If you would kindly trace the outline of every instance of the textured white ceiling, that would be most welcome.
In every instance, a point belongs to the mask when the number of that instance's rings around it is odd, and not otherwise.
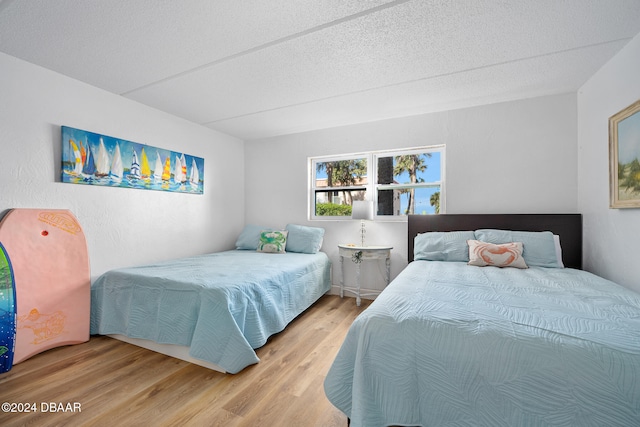
[[[401,0],[395,1],[345,0],[0,0],[0,51],[173,114],[246,140],[322,128],[577,90],[594,73],[640,31],[640,0]]]

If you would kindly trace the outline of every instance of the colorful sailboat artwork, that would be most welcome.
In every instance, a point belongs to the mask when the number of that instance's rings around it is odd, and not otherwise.
[[[106,177],[109,175],[110,167],[110,160],[106,148],[104,144],[103,138],[100,138],[99,141],[98,153],[96,163],[96,167],[95,176],[99,178]]]
[[[80,150],[76,144],[73,139],[69,139],[69,143],[71,147],[72,152],[74,161],[73,162],[74,166],[71,173],[75,175],[80,175],[82,172],[83,163],[81,154]]]
[[[186,154],[95,133],[62,125],[62,166],[61,181],[69,183],[104,186],[200,194],[204,193],[204,159]]]
[[[158,183],[162,181],[162,176],[164,168],[159,152],[157,152],[156,162],[155,163],[153,176],[154,182]]]
[[[174,166],[174,171],[173,175],[174,179],[174,183],[179,184],[183,182],[183,174],[182,165],[180,157],[176,157],[175,159]]]
[[[96,168],[94,158],[92,151],[89,146],[86,151],[87,151],[86,158],[83,165],[82,173],[85,179],[90,179],[95,176]]]
[[[117,142],[116,147],[114,152],[109,175],[113,183],[120,183],[122,180],[124,171],[120,149]]]
[[[179,157],[176,156],[174,164],[173,182],[178,185],[184,185],[187,181],[187,172],[186,159],[184,153]]]
[[[167,182],[170,180],[171,176],[171,163],[170,156],[167,156],[165,162],[162,173],[161,177],[163,181]]]
[[[134,150],[132,154],[132,161],[129,173],[126,177],[131,180],[139,179],[142,177],[140,165],[138,158],[137,152]]]
[[[182,184],[186,183],[187,179],[187,173],[186,160],[184,154],[182,154],[180,158],[181,171],[180,174],[180,179],[179,183]]]
[[[144,180],[150,180],[151,175],[151,171],[149,163],[148,158],[144,149],[145,148],[142,148],[141,153],[141,161],[140,178]]]
[[[192,159],[192,164],[189,178],[189,182],[192,189],[196,190],[198,188],[200,179],[198,170],[197,165],[194,159]]]

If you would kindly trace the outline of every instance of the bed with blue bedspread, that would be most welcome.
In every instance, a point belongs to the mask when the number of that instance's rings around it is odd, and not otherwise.
[[[553,256],[537,259],[534,249],[540,242],[529,241],[540,229],[522,217],[507,226],[511,230],[534,228],[536,233],[515,235],[524,243],[527,268],[504,268],[470,265],[474,259],[461,260],[460,242],[469,240],[478,227],[500,227],[485,217],[484,221],[468,223],[457,218],[454,226],[448,225],[449,231],[422,224],[419,232],[410,225],[412,255],[415,248],[416,257],[352,325],[325,380],[325,392],[330,401],[350,418],[352,426],[436,426],[455,425],[486,426],[640,426],[640,294],[577,268],[564,268],[553,261]],[[565,227],[546,224],[541,229],[552,229],[570,249],[575,243]],[[486,231],[479,233],[484,240],[495,240],[503,232]],[[571,266],[580,256],[566,253],[563,243],[560,248]],[[488,242],[499,246],[507,242]],[[549,266],[535,265],[547,262]]]
[[[259,360],[254,350],[264,345],[270,336],[283,330],[290,322],[330,289],[331,262],[324,252],[304,253],[293,252],[265,253],[254,250],[238,249],[136,267],[112,270],[98,278],[91,288],[91,334],[111,335],[156,350],[163,348],[146,343],[166,344],[172,348],[187,349],[191,361],[205,361],[205,365],[225,372],[236,373]],[[173,355],[172,350],[158,350]]]

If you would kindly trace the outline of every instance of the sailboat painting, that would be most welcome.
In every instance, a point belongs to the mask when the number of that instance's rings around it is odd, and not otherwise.
[[[204,194],[204,159],[182,153],[124,140],[62,125],[62,161],[61,176],[62,182],[69,183],[165,191],[198,194]]]

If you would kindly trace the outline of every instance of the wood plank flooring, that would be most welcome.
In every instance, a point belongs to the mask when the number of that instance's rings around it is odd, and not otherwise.
[[[36,412],[9,413],[0,411],[0,426],[21,426],[288,426],[346,427],[346,417],[329,402],[324,394],[323,381],[351,323],[371,302],[364,299],[360,308],[355,305],[355,299],[326,295],[296,319],[282,332],[272,337],[266,345],[256,351],[261,362],[235,375],[223,374],[103,336],[93,336],[88,343],[49,350],[14,366],[9,372],[0,375],[0,402],[35,405]],[[75,403],[79,404],[80,411],[55,411],[61,402],[64,409],[73,409]]]

